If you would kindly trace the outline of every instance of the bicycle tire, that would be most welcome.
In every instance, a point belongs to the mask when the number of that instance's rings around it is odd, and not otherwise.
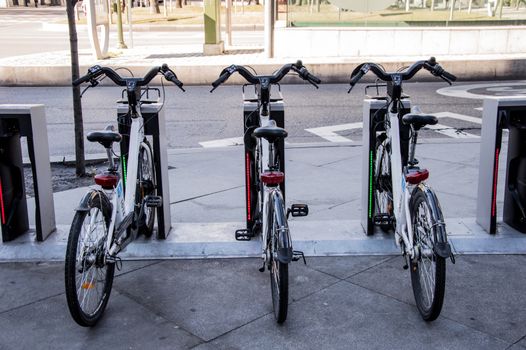
[[[442,240],[442,235],[437,231],[443,228],[437,221],[435,216],[431,213],[432,205],[423,190],[417,187],[411,197],[410,209],[411,217],[411,224],[413,229],[414,245],[418,247],[419,255],[416,261],[410,260],[412,287],[417,307],[422,317],[426,321],[434,321],[440,314],[443,303],[445,291],[446,267],[444,258],[436,254],[433,248],[436,242]],[[435,208],[433,210],[440,210],[440,208]]]
[[[136,215],[141,217],[137,217],[139,234],[143,234],[147,238],[151,237],[153,233],[155,214],[155,207],[144,207],[142,215],[140,211],[144,198],[148,195],[156,195],[155,176],[155,171],[153,165],[153,156],[151,148],[147,140],[143,140],[147,147],[140,147],[138,162],[137,182],[135,199],[137,212]]]
[[[286,223],[286,216],[284,210],[283,205],[275,205],[271,202],[270,206],[272,209],[270,232],[269,236],[270,262],[269,266],[270,274],[272,298],[274,315],[277,323],[281,324],[286,321],[288,310],[288,263],[282,263],[278,258],[278,248],[279,234],[280,230],[284,229],[288,230]],[[279,227],[279,222],[285,223],[284,227]],[[280,220],[276,219],[278,215],[282,216]],[[280,210],[276,210],[275,208],[281,208]]]
[[[111,218],[111,206],[99,191],[92,191],[87,204],[87,210],[78,210],[75,215],[69,233],[65,259],[65,286],[67,303],[71,315],[78,324],[85,327],[92,327],[101,319],[110,296],[113,282],[115,263],[105,263],[105,245]],[[89,225],[84,225],[87,218]]]
[[[390,163],[390,156],[388,150],[388,138],[386,134],[382,133],[376,137],[375,160],[375,164],[374,171],[375,171],[373,183],[374,183],[375,208],[374,213],[376,215],[386,215],[393,216],[393,204],[392,183]],[[383,232],[387,232],[392,229],[394,229],[394,226],[390,224],[381,224],[380,227]]]

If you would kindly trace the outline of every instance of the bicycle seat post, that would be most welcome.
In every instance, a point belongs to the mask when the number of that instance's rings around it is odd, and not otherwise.
[[[418,136],[418,129],[413,127],[413,125],[411,125],[412,134],[411,139],[411,143],[409,153],[408,163],[410,167],[416,166],[417,162],[415,162],[415,153]]]

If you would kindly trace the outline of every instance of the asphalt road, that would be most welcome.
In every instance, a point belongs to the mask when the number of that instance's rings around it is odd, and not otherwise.
[[[209,94],[210,86],[189,86],[185,94],[172,85],[166,88],[165,110],[168,144],[170,148],[189,148],[202,147],[201,142],[242,136],[242,99],[240,86],[220,86],[213,94]],[[322,143],[331,141],[305,129],[347,124],[362,121],[363,84],[358,84],[351,94],[347,94],[348,85],[340,84],[321,85],[319,91],[307,84],[282,85],[282,91],[285,101],[286,127],[289,133],[287,140],[290,144],[301,143]],[[73,154],[74,146],[72,100],[71,89],[67,87],[0,87],[0,103],[45,103],[51,154],[57,156]],[[454,116],[459,115],[481,118],[482,99],[478,99],[447,96],[436,93],[437,89],[447,87],[444,83],[405,83],[405,92],[410,95],[413,103],[419,105],[423,112],[435,113],[448,112],[454,117],[441,118],[440,123],[450,128],[467,128],[466,132],[475,135],[480,135],[480,124],[459,119]],[[108,124],[116,124],[116,108],[115,101],[121,96],[121,89],[112,87],[98,87],[87,91],[82,100],[85,132],[104,128]],[[337,134],[355,142],[361,142],[361,128],[338,128]],[[454,140],[454,136],[448,136],[436,131],[423,131],[422,138],[438,138]],[[87,153],[100,153],[102,149],[99,145],[86,144]],[[458,82],[457,87],[464,85]],[[510,85],[515,83],[505,82]]]
[[[52,23],[60,20],[65,23],[66,16],[64,8],[46,8],[42,9],[26,8],[18,8],[16,9],[0,9],[0,48],[0,58],[29,54],[54,51],[69,50],[69,34],[65,25],[60,26],[53,29],[43,29],[43,22]],[[145,32],[135,31],[133,35],[133,46],[160,46],[164,45],[179,46],[191,52],[200,51],[204,42],[204,33],[200,31],[168,32]],[[245,47],[263,46],[263,31],[233,31],[233,45]],[[89,49],[90,47],[86,26],[78,26],[79,49]],[[110,46],[116,46],[117,37],[115,32],[110,32]],[[124,39],[128,46],[131,42],[125,25]]]

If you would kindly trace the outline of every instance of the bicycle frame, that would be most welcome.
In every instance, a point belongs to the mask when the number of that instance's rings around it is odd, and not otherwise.
[[[129,243],[137,237],[126,237],[125,240],[112,245],[114,237],[115,228],[119,227],[121,231],[129,226],[133,217],[135,206],[138,164],[139,151],[141,147],[147,147],[144,143],[144,121],[140,111],[137,107],[136,93],[140,93],[140,88],[130,83],[127,87],[129,110],[131,121],[127,165],[123,154],[121,157],[121,177],[113,192],[111,191],[112,213],[106,245],[109,256],[115,256],[120,251]],[[120,227],[124,220],[128,221],[125,227]],[[124,184],[128,190],[124,192]]]
[[[393,194],[393,208],[396,221],[395,236],[398,245],[398,236],[403,240],[405,252],[413,259],[415,256],[413,241],[413,236],[409,206],[409,201],[411,196],[410,189],[412,190],[415,187],[407,184],[405,177],[405,168],[402,164],[399,118],[398,108],[388,110],[387,116],[389,120],[385,128],[389,142],[391,151],[390,158],[391,175]],[[400,100],[394,99],[392,103],[397,104]]]

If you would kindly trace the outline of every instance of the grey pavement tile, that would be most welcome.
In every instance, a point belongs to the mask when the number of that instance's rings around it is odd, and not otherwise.
[[[261,273],[257,270],[260,266],[260,259],[224,259],[220,260],[183,260],[167,261],[122,277],[114,284],[115,288],[180,325],[185,329],[205,340],[209,340],[272,312],[269,272]],[[308,268],[297,262],[289,268],[290,288],[290,301],[296,300],[334,283],[337,279]]]
[[[344,256],[340,257],[334,256],[336,257],[309,257],[307,262],[310,269],[311,268],[326,273],[341,279],[345,279],[353,275],[367,270],[375,266],[394,258],[391,256],[358,256],[346,257]]]
[[[407,304],[343,281],[292,304],[287,321],[281,326],[273,323],[271,314],[216,339],[209,343],[200,345],[195,349],[266,349],[270,348],[289,349],[419,349],[427,348],[434,349],[505,349],[509,344],[451,320],[441,319],[431,324],[424,322]]]
[[[526,288],[526,255],[490,255],[470,256],[466,255],[459,258],[456,265],[448,264],[448,270],[446,300],[443,312],[445,316],[453,319],[492,335],[511,342],[515,342],[526,334],[526,300],[523,295]]]
[[[64,294],[15,310],[0,315],[0,349],[10,350],[35,349],[86,349],[90,348],[107,349],[165,349],[188,348],[198,344],[201,340],[185,331],[177,325],[155,314],[124,296],[113,290],[104,318],[93,328],[85,328],[77,325],[70,316]]]
[[[522,347],[526,348],[526,333],[524,336],[517,344],[522,346]]]
[[[526,256],[521,255],[513,256],[493,255],[469,256],[458,256],[456,265],[447,262],[447,270],[446,289],[443,309],[440,318],[449,318],[476,329],[512,343],[516,341],[526,334],[526,305],[523,292],[526,288],[526,279],[517,277],[526,275]],[[415,305],[411,284],[409,272],[402,269],[403,259],[399,257],[350,278],[351,282],[410,304]],[[417,309],[413,306],[413,314],[418,315]]]
[[[230,190],[212,194],[199,198],[187,201],[172,204],[170,207],[171,211],[171,222],[241,222],[245,220],[245,205],[244,188],[236,188]],[[231,236],[234,237],[234,231]]]
[[[44,299],[64,292],[64,271],[62,263],[2,263],[0,266],[0,312],[2,312],[28,304],[38,300]]]

